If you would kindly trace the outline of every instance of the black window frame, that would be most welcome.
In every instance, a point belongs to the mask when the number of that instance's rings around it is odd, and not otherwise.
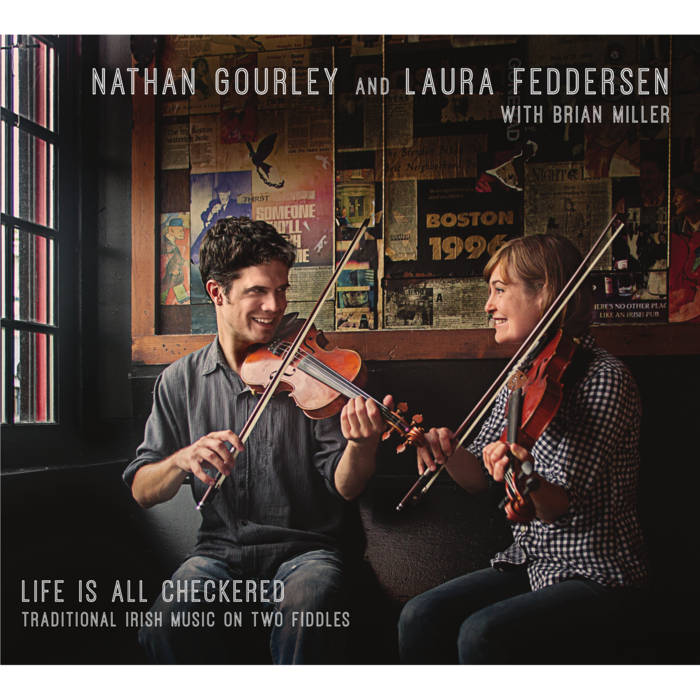
[[[6,307],[3,311],[2,326],[7,338],[4,361],[6,370],[2,379],[5,404],[2,427],[2,470],[59,464],[70,461],[79,424],[82,392],[80,379],[81,343],[76,341],[81,322],[80,301],[81,297],[80,246],[82,223],[80,190],[83,177],[79,136],[82,112],[80,99],[82,75],[79,37],[32,35],[28,39],[36,39],[52,47],[55,53],[55,98],[53,131],[3,107],[1,127],[6,131],[6,162],[2,164],[6,201],[10,201],[12,183],[4,178],[12,158],[12,143],[10,137],[13,127],[54,145],[54,210],[53,227],[44,226],[1,212],[7,254],[3,273]],[[18,228],[22,231],[47,237],[54,241],[54,264],[51,273],[54,277],[53,323],[44,324],[12,318],[12,265],[11,246],[13,231]],[[13,347],[10,336],[16,329],[53,335],[53,422],[14,422]],[[9,91],[11,86],[7,76],[2,76],[2,89]]]

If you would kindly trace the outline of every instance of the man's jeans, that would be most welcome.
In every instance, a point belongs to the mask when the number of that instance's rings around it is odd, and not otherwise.
[[[152,662],[186,664],[251,662],[249,656],[251,633],[268,632],[272,662],[278,664],[299,664],[342,663],[348,661],[345,657],[349,627],[343,625],[350,617],[340,614],[348,610],[343,579],[342,555],[332,551],[314,549],[283,563],[273,578],[284,583],[284,595],[281,601],[264,603],[237,603],[177,602],[178,585],[202,591],[202,580],[240,580],[245,578],[229,568],[225,563],[209,557],[195,556],[186,560],[172,576],[173,587],[166,589],[171,602],[164,601],[161,594],[151,609],[153,613],[162,612],[163,626],[143,626],[139,631],[139,641]],[[173,626],[171,613],[180,613],[180,619],[197,619],[214,612],[216,626]],[[226,611],[242,613],[243,625],[226,627],[222,622]],[[253,612],[257,612],[257,629],[252,629]],[[240,598],[245,596],[245,580],[240,586]],[[266,626],[262,623],[263,615],[273,623]],[[181,615],[190,612],[198,615]]]
[[[399,622],[399,649],[402,662],[411,664],[486,663],[602,663],[614,660],[616,644],[624,644],[628,635],[634,645],[639,627],[627,624],[641,608],[643,593],[636,589],[611,588],[583,579],[571,579],[531,592],[525,566],[502,571],[487,568],[449,581],[410,600],[403,609]]]

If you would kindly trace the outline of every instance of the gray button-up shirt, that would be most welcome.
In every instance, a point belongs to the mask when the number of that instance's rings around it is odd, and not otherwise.
[[[363,544],[357,509],[337,493],[334,482],[335,470],[346,444],[340,429],[338,416],[321,420],[311,420],[298,409],[288,395],[279,393],[273,397],[247,440],[245,449],[237,458],[231,476],[225,480],[220,493],[203,505],[202,519],[194,554],[210,556],[224,561],[244,575],[270,577],[282,562],[302,552],[320,548],[340,550]],[[219,343],[215,342],[177,361],[165,369],[155,382],[153,409],[146,425],[144,441],[124,473],[124,481],[131,487],[135,473],[141,466],[160,461],[212,431],[230,429],[239,434],[258,399],[227,364]],[[194,497],[199,500],[206,489],[203,483],[193,478]]]

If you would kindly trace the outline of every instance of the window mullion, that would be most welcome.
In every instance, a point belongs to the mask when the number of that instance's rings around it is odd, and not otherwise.
[[[59,419],[59,372],[58,285],[59,264],[57,199],[60,138],[55,129],[58,122],[59,53],[52,44],[39,37],[3,36],[2,80],[2,108],[0,114],[0,128],[4,137],[4,156],[2,164],[4,206],[2,216],[4,297],[2,327],[3,376],[1,380],[4,392],[2,419],[4,424],[51,424]]]

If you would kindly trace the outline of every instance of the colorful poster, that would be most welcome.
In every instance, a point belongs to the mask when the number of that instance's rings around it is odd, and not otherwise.
[[[191,232],[190,258],[192,265],[191,283],[192,304],[208,299],[199,272],[199,250],[205,234],[220,218],[231,216],[251,216],[251,172],[237,172],[200,174],[190,176],[191,198],[190,208],[192,225]]]
[[[190,300],[190,267],[188,263],[190,236],[190,212],[180,212],[179,213],[161,214],[160,283],[160,303],[167,305],[177,305],[188,304]]]
[[[457,276],[464,277],[480,275],[490,255],[506,240],[519,234],[522,230],[521,211],[521,195],[506,188],[491,192],[475,192],[473,180],[463,179],[418,181],[417,250],[416,262],[387,262],[385,269],[387,276],[433,276],[440,277]]]
[[[336,326],[337,330],[362,329],[374,329],[376,325],[376,271],[370,268],[369,262],[358,263],[350,262],[341,273],[336,288]]]
[[[330,116],[320,110],[309,110],[293,115],[283,112],[267,111],[258,113],[257,140],[233,143],[221,147],[217,159],[219,169],[249,171],[250,182],[247,203],[251,206],[251,218],[264,220],[289,237],[297,249],[297,266],[317,266],[331,264],[334,224],[332,155],[330,149]]]

